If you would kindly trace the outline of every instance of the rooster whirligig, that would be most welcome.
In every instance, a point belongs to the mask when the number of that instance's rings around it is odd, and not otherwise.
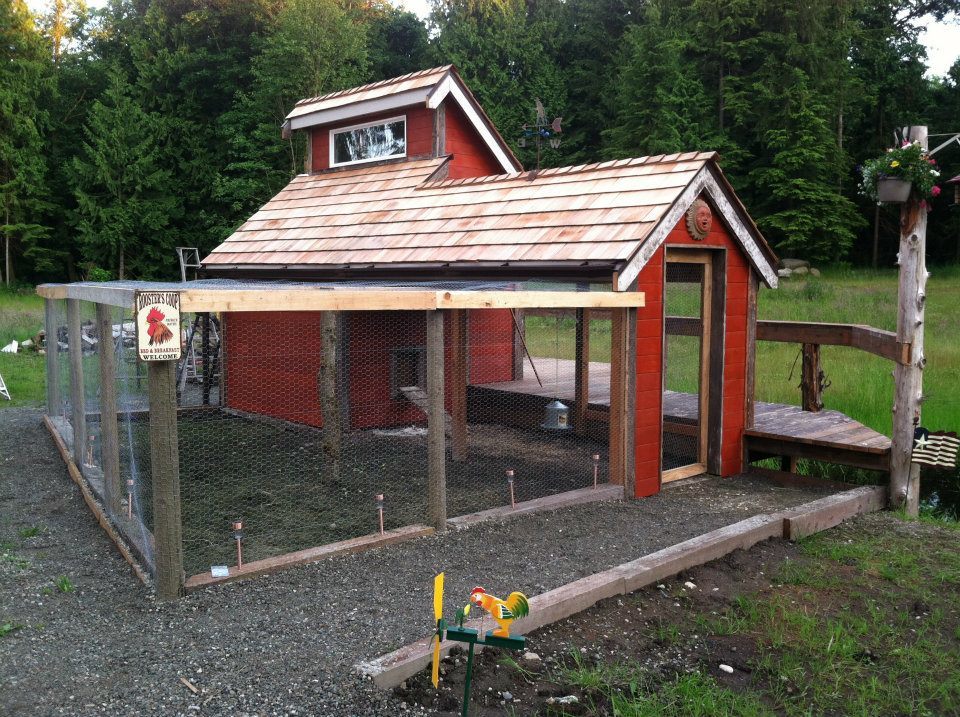
[[[470,598],[471,602],[489,612],[496,622],[500,625],[500,629],[493,631],[493,635],[500,637],[509,637],[509,626],[516,619],[524,617],[529,614],[529,606],[527,597],[521,592],[512,592],[505,601],[486,593],[482,587],[475,587],[471,593]]]

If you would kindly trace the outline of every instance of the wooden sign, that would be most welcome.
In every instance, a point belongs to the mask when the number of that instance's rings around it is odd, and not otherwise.
[[[181,356],[180,315],[180,298],[178,292],[155,291],[137,292],[135,301],[136,311],[136,325],[138,356],[142,361],[155,361],[178,360]]]

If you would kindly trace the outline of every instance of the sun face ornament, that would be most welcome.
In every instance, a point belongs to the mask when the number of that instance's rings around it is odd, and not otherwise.
[[[686,219],[687,227],[691,235],[694,240],[701,241],[706,238],[712,228],[713,220],[713,215],[710,207],[703,199],[697,199],[689,208],[686,215]]]

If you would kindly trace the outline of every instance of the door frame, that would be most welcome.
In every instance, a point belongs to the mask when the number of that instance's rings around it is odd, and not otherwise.
[[[689,465],[663,471],[661,482],[666,483],[705,473],[720,474],[720,447],[722,431],[723,353],[725,326],[725,276],[726,252],[722,247],[714,248],[667,245],[664,260],[664,302],[663,346],[664,356],[663,374],[664,390],[666,379],[666,349],[668,337],[666,331],[666,285],[667,263],[703,265],[703,278],[701,284],[701,317],[700,384],[698,414],[698,461]],[[661,424],[664,417],[661,408]]]

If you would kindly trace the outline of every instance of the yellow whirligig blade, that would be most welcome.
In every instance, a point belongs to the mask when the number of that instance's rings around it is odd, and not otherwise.
[[[433,598],[434,614],[435,620],[440,620],[442,616],[444,583],[444,573],[441,573],[435,576],[434,587],[434,594]]]
[[[435,690],[438,686],[439,678],[440,641],[440,637],[437,634],[434,639],[434,646],[432,662],[432,683]]]

